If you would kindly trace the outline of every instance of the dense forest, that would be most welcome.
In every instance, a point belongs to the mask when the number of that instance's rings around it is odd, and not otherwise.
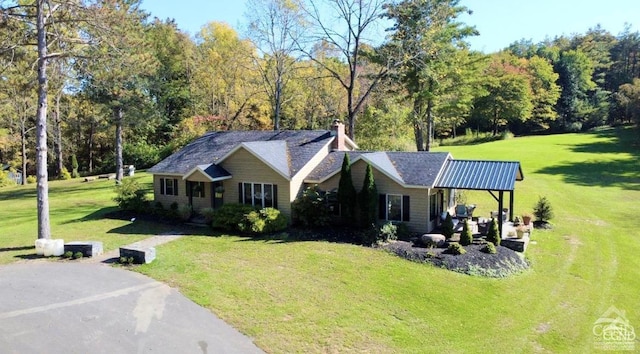
[[[0,161],[23,171],[25,175],[36,175],[37,155],[42,151],[48,178],[61,178],[67,170],[80,174],[115,172],[125,163],[147,168],[206,131],[260,129],[327,129],[335,118],[343,120],[362,149],[427,150],[442,140],[465,134],[499,135],[509,132],[519,135],[588,130],[599,126],[631,123],[640,120],[640,33],[629,28],[616,35],[597,25],[585,33],[561,36],[537,44],[523,39],[494,54],[471,51],[465,40],[480,33],[459,20],[461,15],[473,11],[452,0],[355,1],[351,0],[249,0],[245,28],[235,29],[224,23],[207,23],[193,38],[180,30],[172,20],[157,19],[140,9],[140,0],[50,0],[16,1],[0,0]]]

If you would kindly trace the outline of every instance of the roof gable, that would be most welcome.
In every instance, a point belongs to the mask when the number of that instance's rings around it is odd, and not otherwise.
[[[286,142],[281,140],[274,141],[263,141],[245,142],[238,145],[224,156],[219,159],[216,163],[221,163],[232,156],[240,149],[244,149],[256,157],[271,168],[287,179],[291,178],[290,158]]]

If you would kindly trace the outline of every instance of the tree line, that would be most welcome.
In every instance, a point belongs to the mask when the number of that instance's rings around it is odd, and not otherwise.
[[[519,134],[585,130],[607,124],[623,124],[640,120],[640,34],[629,27],[615,36],[597,25],[583,34],[561,36],[538,43],[521,40],[496,53],[485,54],[471,50],[465,40],[480,33],[460,20],[461,15],[472,11],[455,0],[249,0],[245,28],[235,29],[224,23],[210,22],[193,37],[180,30],[174,21],[154,18],[140,8],[140,0],[0,0],[0,160],[38,177],[38,191],[44,193],[47,179],[61,176],[76,158],[81,174],[116,172],[119,181],[124,163],[146,168],[208,130],[327,129],[335,118],[345,120],[348,134],[364,149],[429,150],[438,139],[452,137],[469,130],[499,134],[507,130]]]

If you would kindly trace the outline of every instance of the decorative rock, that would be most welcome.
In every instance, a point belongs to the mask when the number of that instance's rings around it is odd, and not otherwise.
[[[134,244],[128,246],[120,248],[120,257],[133,258],[133,264],[144,264],[152,262],[156,256],[156,252],[155,247],[148,247],[138,246]]]
[[[446,240],[445,236],[441,234],[423,234],[420,238],[420,240],[424,245],[429,246],[441,247],[445,245]]]
[[[103,254],[103,246],[102,242],[96,241],[74,241],[68,243],[64,245],[64,249],[65,253],[70,251],[75,254],[75,253],[80,252],[83,254],[83,257],[94,257]]]

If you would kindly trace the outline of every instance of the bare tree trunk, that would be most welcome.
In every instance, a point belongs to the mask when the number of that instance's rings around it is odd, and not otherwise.
[[[24,185],[26,184],[26,163],[27,159],[26,152],[26,132],[25,125],[26,123],[24,117],[21,123],[21,152],[22,172],[21,170],[22,177],[21,184]]]
[[[123,108],[119,105],[115,107],[114,106],[113,111],[114,118],[116,125],[116,148],[115,155],[116,167],[116,182],[118,183],[122,181],[123,175],[123,155],[122,157],[123,149],[122,133],[123,115]]]
[[[44,10],[45,4],[45,0],[37,0],[36,5],[36,16],[37,38],[38,60],[37,64],[38,70],[38,102],[36,122],[37,131],[36,142],[37,195],[38,235],[39,239],[51,239],[49,212],[48,187],[47,154],[47,87],[48,83],[47,76],[47,47]]]
[[[433,141],[434,133],[434,118],[432,113],[433,107],[433,100],[429,97],[427,104],[426,112],[427,128],[427,138],[426,151],[431,151]]]
[[[88,165],[88,169],[89,173],[93,173],[93,142],[95,130],[95,122],[92,118],[91,120],[90,129],[88,141],[88,158],[89,160]]]
[[[424,134],[421,117],[422,115],[422,110],[419,101],[414,100],[414,106],[412,114],[413,114],[414,135],[416,144],[417,151],[424,151]]]
[[[55,174],[60,177],[62,172],[63,166],[62,143],[61,121],[60,116],[60,100],[62,92],[61,90],[60,93],[56,95],[55,99],[54,122],[54,153],[56,157],[56,169]]]
[[[274,99],[274,130],[279,132],[280,128],[280,123],[281,105],[282,97],[281,99],[282,91],[282,79],[279,73],[276,79],[276,83]]]

